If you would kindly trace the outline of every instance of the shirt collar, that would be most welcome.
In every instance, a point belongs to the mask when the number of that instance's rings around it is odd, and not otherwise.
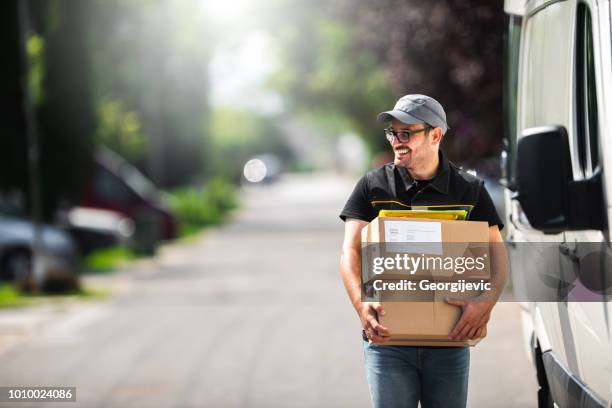
[[[431,187],[444,194],[448,194],[448,190],[450,178],[450,168],[449,163],[442,150],[439,150],[439,165],[436,174],[429,184]],[[408,191],[413,185],[414,181],[405,167],[395,166],[404,184],[405,190]]]

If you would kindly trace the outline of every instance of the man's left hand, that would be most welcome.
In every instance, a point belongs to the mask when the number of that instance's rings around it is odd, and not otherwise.
[[[476,298],[466,300],[450,299],[446,299],[446,303],[460,307],[462,311],[461,317],[451,332],[450,336],[452,340],[458,340],[475,339],[481,337],[489,320],[491,311],[496,302],[491,300],[486,300]]]

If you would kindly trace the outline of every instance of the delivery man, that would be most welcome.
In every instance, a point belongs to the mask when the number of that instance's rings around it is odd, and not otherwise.
[[[469,365],[469,347],[424,347],[384,345],[389,330],[378,323],[377,315],[386,313],[379,303],[362,302],[361,257],[361,229],[376,217],[381,209],[409,209],[413,206],[454,205],[471,208],[469,220],[486,221],[489,225],[489,242],[502,243],[500,229],[504,227],[482,180],[462,170],[447,160],[440,148],[440,143],[448,128],[444,109],[434,98],[413,93],[399,99],[392,110],[380,113],[377,120],[390,124],[383,130],[394,154],[394,162],[369,172],[359,180],[340,215],[346,226],[340,264],[340,273],[351,302],[358,314],[363,328],[365,363],[371,398],[375,407],[405,407],[416,408],[419,400],[423,408],[466,407]],[[466,300],[447,299],[447,302],[462,308],[462,315],[450,335],[454,341],[481,337],[493,307],[502,291],[507,278],[506,268],[498,267],[501,258],[491,253],[491,290],[477,298]]]

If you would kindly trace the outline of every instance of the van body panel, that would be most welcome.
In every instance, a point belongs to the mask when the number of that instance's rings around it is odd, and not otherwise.
[[[525,6],[526,0],[506,0],[504,4],[504,11],[506,14],[521,15],[525,12]]]
[[[537,341],[542,351],[542,352],[551,351],[552,349],[552,345],[548,334],[549,332],[544,324],[544,320],[542,316],[542,308],[546,307],[547,303],[533,303],[531,310],[532,315],[531,317],[534,323],[535,338]],[[545,310],[544,314],[548,316],[551,313]],[[556,333],[551,333],[554,335]]]
[[[574,302],[568,304],[572,324],[576,329],[574,333],[576,355],[580,366],[580,379],[599,395],[606,399],[609,395],[609,381],[611,373],[610,360],[610,344],[607,333],[607,322],[604,313],[605,302]]]

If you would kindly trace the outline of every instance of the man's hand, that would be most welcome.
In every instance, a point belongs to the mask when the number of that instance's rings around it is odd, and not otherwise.
[[[389,330],[378,322],[377,314],[383,315],[386,313],[379,302],[363,302],[359,315],[362,322],[362,326],[371,344],[381,344],[389,341]]]
[[[450,336],[452,340],[463,340],[480,338],[485,330],[486,324],[489,320],[491,311],[496,302],[491,300],[481,300],[477,298],[468,300],[446,299],[446,303],[457,306],[462,307],[462,313],[460,318],[451,332]]]

